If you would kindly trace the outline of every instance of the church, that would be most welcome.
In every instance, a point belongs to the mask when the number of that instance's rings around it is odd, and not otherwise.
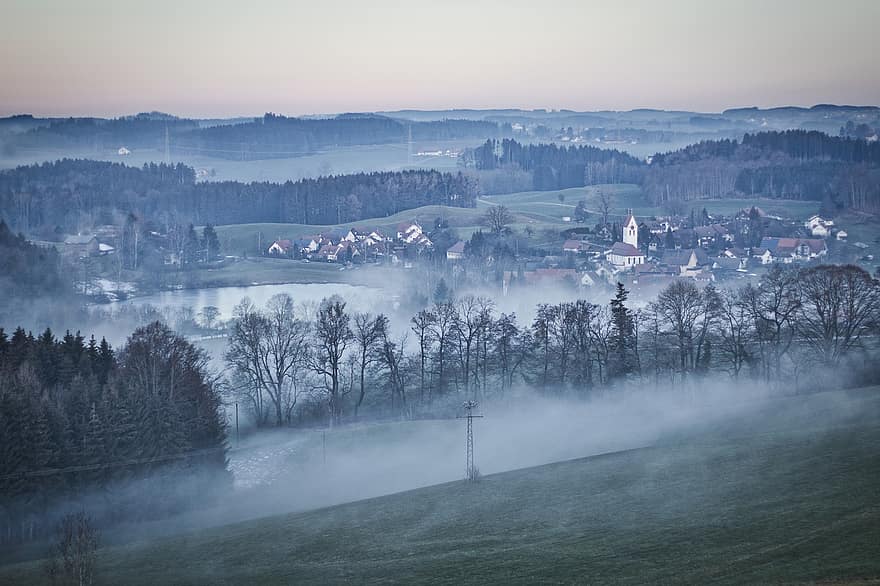
[[[609,255],[609,260],[615,267],[625,269],[638,265],[644,264],[646,257],[638,247],[638,225],[630,209],[624,222],[622,232],[623,241],[614,243]]]

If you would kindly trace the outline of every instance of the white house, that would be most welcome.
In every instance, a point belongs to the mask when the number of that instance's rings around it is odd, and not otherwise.
[[[119,148],[117,152],[119,156],[126,156],[131,154],[130,150],[123,146]]]
[[[846,241],[848,237],[848,233],[844,230],[839,230],[836,234],[836,239],[839,241]]]
[[[834,224],[833,220],[827,220],[818,215],[813,215],[804,222],[804,226],[810,233],[813,237],[825,238],[830,234]]]

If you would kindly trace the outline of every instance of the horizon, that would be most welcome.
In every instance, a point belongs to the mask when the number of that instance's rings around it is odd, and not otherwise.
[[[874,24],[880,20],[880,3],[857,0],[832,5],[817,1],[785,0],[766,6],[756,0],[731,5],[679,0],[661,6],[633,1],[612,6],[565,0],[535,6],[531,2],[490,0],[474,4],[459,2],[408,4],[388,0],[364,5],[335,0],[319,3],[266,0],[246,11],[230,1],[173,3],[163,0],[146,7],[95,0],[71,4],[42,0],[13,0],[1,26],[5,58],[0,64],[0,116],[26,111],[40,117],[81,116],[113,117],[151,110],[173,112],[182,117],[231,118],[271,111],[297,116],[326,112],[371,112],[404,110],[492,109],[505,102],[526,110],[623,111],[643,108],[710,113],[738,107],[842,103],[874,103],[880,95],[880,80],[872,57],[880,52]]]
[[[45,115],[32,112],[20,112],[0,113],[0,119],[5,119],[22,116],[31,116],[36,119],[90,118],[101,119],[117,119],[154,114],[170,116],[179,119],[206,120],[224,120],[254,118],[261,118],[267,114],[304,118],[315,117],[333,117],[342,115],[363,114],[388,115],[409,112],[423,113],[438,112],[485,112],[504,111],[534,113],[538,112],[584,114],[623,114],[635,112],[657,112],[670,114],[681,113],[705,115],[721,115],[728,111],[745,110],[754,110],[765,112],[787,109],[794,109],[807,111],[822,107],[845,109],[880,109],[880,101],[876,104],[819,103],[811,104],[784,104],[765,106],[746,105],[734,106],[717,111],[699,110],[666,109],[647,106],[627,109],[610,109],[580,110],[569,108],[544,108],[496,107],[474,108],[462,106],[454,106],[447,108],[402,108],[391,110],[289,113],[273,110],[252,114],[238,114],[226,116],[187,115],[156,109],[150,109],[118,114],[110,114],[90,113],[78,115],[70,114]]]

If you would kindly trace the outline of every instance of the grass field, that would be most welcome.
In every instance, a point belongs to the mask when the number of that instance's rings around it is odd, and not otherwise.
[[[688,437],[670,437],[653,447],[486,476],[478,484],[455,482],[314,511],[247,522],[168,539],[100,550],[100,584],[177,584],[400,583],[404,584],[659,583],[875,583],[880,577],[880,510],[876,498],[880,479],[880,389],[871,389],[782,399],[758,416],[750,415]],[[39,561],[0,569],[0,583],[38,583],[43,579]]]

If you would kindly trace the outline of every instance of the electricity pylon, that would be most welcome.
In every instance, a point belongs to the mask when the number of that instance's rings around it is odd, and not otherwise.
[[[476,401],[471,400],[465,402],[463,406],[466,412],[465,416],[459,416],[459,418],[467,418],[466,460],[466,480],[473,482],[477,480],[477,469],[474,463],[473,419],[484,417],[481,415],[474,415],[473,411],[478,405]]]

